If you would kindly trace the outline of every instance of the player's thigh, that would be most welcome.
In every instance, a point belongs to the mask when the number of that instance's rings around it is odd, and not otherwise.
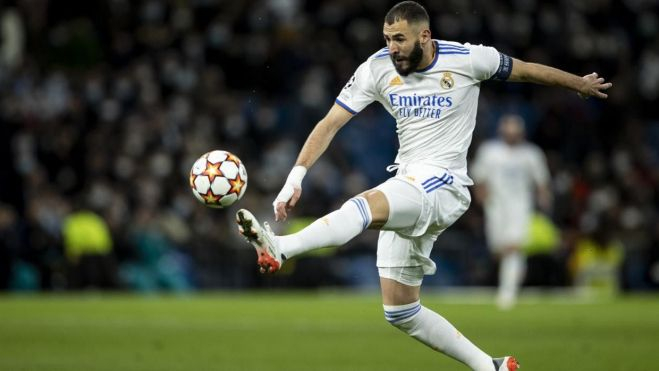
[[[380,277],[381,288],[383,304],[386,305],[405,305],[419,300],[420,294],[420,285],[416,286],[413,286],[402,283],[390,278]]]
[[[418,221],[423,209],[424,198],[419,189],[411,184],[393,177],[375,188],[361,194],[366,198],[370,206],[373,218],[373,222],[371,228],[378,229],[397,230],[414,226]]]
[[[369,206],[371,213],[372,220],[369,226],[370,229],[379,229],[387,223],[390,211],[390,207],[386,197],[380,190],[373,188],[358,195],[365,198]]]

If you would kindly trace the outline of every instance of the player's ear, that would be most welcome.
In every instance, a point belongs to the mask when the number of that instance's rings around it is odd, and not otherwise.
[[[421,28],[420,26],[419,37],[419,42],[423,44],[429,42],[431,39],[431,33],[427,26],[422,26]]]

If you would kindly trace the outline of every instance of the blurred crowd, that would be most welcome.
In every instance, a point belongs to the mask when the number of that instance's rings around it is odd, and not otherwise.
[[[368,285],[376,282],[375,257],[376,233],[369,232],[324,257],[302,258],[280,275],[268,279],[257,274],[253,251],[237,235],[231,210],[203,208],[190,193],[187,176],[194,159],[212,149],[226,149],[240,156],[249,174],[248,190],[238,205],[271,219],[271,204],[308,133],[327,110],[356,67],[384,44],[381,33],[384,14],[396,2],[375,0],[355,1],[252,0],[244,1],[202,0],[88,1],[20,0],[3,2],[0,12],[0,159],[0,289],[130,288],[140,290],[254,287],[268,285]],[[555,198],[549,219],[558,230],[554,245],[542,250],[538,266],[529,265],[529,280],[541,285],[583,284],[604,271],[622,289],[641,290],[659,287],[659,28],[659,5],[653,0],[590,0],[568,1],[512,0],[426,1],[434,38],[490,45],[511,56],[557,67],[581,75],[596,71],[614,84],[607,101],[581,100],[574,93],[555,88],[491,82],[482,85],[477,127],[472,148],[495,134],[498,117],[513,112],[525,118],[529,138],[547,153]],[[276,226],[281,233],[291,229],[305,217],[318,217],[340,205],[347,198],[387,179],[385,167],[395,159],[397,141],[393,119],[373,104],[344,128],[305,180],[303,196],[292,221]],[[443,285],[491,285],[492,259],[484,245],[481,209],[475,205],[438,241],[434,252],[440,272],[428,281]]]

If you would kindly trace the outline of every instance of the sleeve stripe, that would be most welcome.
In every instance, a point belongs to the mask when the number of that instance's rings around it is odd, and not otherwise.
[[[511,57],[503,53],[499,53],[500,61],[499,66],[497,70],[490,79],[493,80],[504,81],[508,79],[512,71],[512,67],[513,61]]]
[[[385,47],[381,49],[373,55],[373,58],[379,58],[390,55],[389,54],[389,50],[388,47]]]
[[[357,114],[358,112],[355,111],[348,106],[344,103],[342,102],[337,98],[335,101],[336,105],[337,104],[353,115]]]
[[[470,54],[470,52],[468,51],[445,51],[441,50],[436,53],[438,54]]]
[[[468,49],[462,46],[446,44],[438,43],[437,46],[441,49],[450,49],[455,50],[468,51]]]

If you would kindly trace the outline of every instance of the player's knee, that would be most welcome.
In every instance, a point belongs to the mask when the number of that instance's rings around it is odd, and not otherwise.
[[[386,320],[392,325],[396,327],[401,328],[405,327],[404,325],[408,323],[414,319],[421,310],[422,308],[420,301],[416,301],[416,302],[404,305],[397,305],[393,306],[389,305],[384,305],[384,315]]]
[[[383,192],[377,189],[371,189],[359,195],[359,197],[363,197],[367,202],[370,212],[372,216],[372,227],[378,229],[385,225],[388,220],[389,214],[389,206],[388,201],[386,197]]]

